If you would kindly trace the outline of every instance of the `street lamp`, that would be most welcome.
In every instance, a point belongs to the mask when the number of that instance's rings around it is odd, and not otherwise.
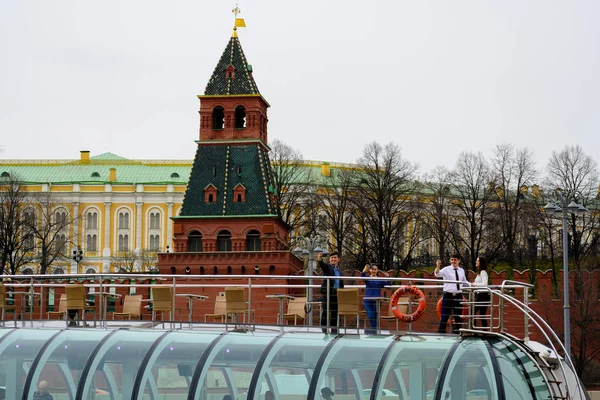
[[[545,212],[550,215],[562,216],[563,234],[563,276],[564,320],[564,345],[566,354],[570,360],[571,352],[570,325],[569,283],[568,246],[569,246],[567,229],[568,223],[568,218],[570,214],[574,214],[581,215],[588,211],[585,207],[574,202],[567,203],[568,199],[564,196],[562,191],[557,191],[560,202],[558,205],[551,202],[544,206]]]
[[[309,237],[298,236],[296,239],[297,241],[297,246],[293,251],[295,255],[304,259],[308,258],[308,268],[307,273],[309,277],[309,286],[307,292],[307,303],[309,307],[311,311],[313,298],[312,277],[314,274],[314,265],[316,257],[316,254],[321,253],[324,255],[328,254],[327,250],[320,247],[321,239],[320,235],[314,235]],[[312,312],[308,312],[308,325],[312,327]]]
[[[72,259],[76,262],[77,266],[77,273],[80,274],[79,265],[83,258],[83,252],[81,248],[77,248],[79,249],[73,249],[72,254]]]

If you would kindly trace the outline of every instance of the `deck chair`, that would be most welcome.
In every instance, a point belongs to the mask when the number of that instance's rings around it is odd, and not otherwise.
[[[338,318],[337,323],[339,327],[340,318],[343,317],[344,319],[344,328],[346,331],[347,317],[350,316],[356,316],[356,325],[357,331],[360,327],[360,320],[362,315],[365,315],[365,312],[360,310],[359,292],[357,288],[350,288],[346,289],[337,289],[338,309]]]
[[[203,322],[207,322],[207,319],[211,319],[214,321],[220,319],[222,323],[225,322],[226,311],[226,307],[225,292],[219,292],[215,300],[214,312],[211,314],[206,314]]]
[[[410,296],[403,296],[398,299],[397,309],[402,313],[407,314],[408,312],[408,307],[410,300]],[[390,322],[395,321],[396,326],[396,330],[399,330],[399,326],[398,323],[399,319],[392,313],[391,306],[391,302],[387,308],[387,315],[381,315],[380,318],[382,321],[386,321]]]
[[[90,311],[94,313],[94,327],[96,326],[95,309],[95,305],[87,305],[87,300],[85,294],[85,287],[82,285],[76,284],[74,285],[69,285],[65,287],[66,294],[67,312],[72,310],[76,310],[80,316],[80,320],[85,322],[85,316],[86,312]]]
[[[292,299],[288,302],[288,306],[287,311],[283,316],[283,321],[294,321],[294,325],[297,325],[298,321],[304,321],[306,317],[306,313],[305,309],[307,298],[305,297],[299,297]]]
[[[247,306],[245,298],[245,292],[243,287],[227,287],[225,290],[225,307],[226,305],[225,315],[226,323],[230,316],[234,325],[237,321],[237,316],[241,314],[243,317],[243,323],[246,324],[246,316]]]
[[[62,293],[60,297],[59,302],[58,309],[55,311],[48,311],[47,314],[47,319],[49,319],[50,320],[52,316],[61,316],[63,320],[64,319],[67,319],[67,299],[66,294]]]
[[[151,289],[152,297],[151,301],[152,307],[152,316],[153,328],[156,321],[156,313],[159,312],[161,313],[161,320],[164,321],[164,317],[164,313],[167,312],[169,313],[169,320],[172,321],[174,316],[171,314],[172,312],[173,301],[172,290],[170,286],[153,286]],[[180,323],[181,321],[181,309],[176,307],[175,312],[179,311],[180,317]],[[164,328],[164,322],[163,323]]]
[[[117,317],[125,318],[126,316],[129,321],[133,317],[136,319],[140,319],[141,315],[142,301],[142,295],[126,295],[124,299],[122,312],[113,312],[113,321]]]
[[[5,312],[10,309],[13,313],[15,328],[17,325],[17,314],[15,305],[10,305],[6,304],[6,290],[4,284],[0,284],[0,305],[2,321],[3,326],[5,326]]]

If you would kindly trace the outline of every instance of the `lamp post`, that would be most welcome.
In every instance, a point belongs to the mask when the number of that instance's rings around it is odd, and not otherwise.
[[[76,262],[77,266],[77,273],[80,274],[79,265],[83,258],[83,252],[81,248],[77,248],[79,249],[73,249],[72,254],[72,259]]]
[[[562,216],[563,240],[563,289],[564,307],[564,345],[566,354],[570,360],[571,352],[570,325],[569,283],[568,246],[569,246],[567,229],[568,223],[568,218],[570,214],[581,215],[588,210],[583,206],[572,201],[568,203],[568,198],[564,196],[562,191],[557,191],[560,202],[558,205],[551,202],[544,206],[545,212],[550,215]]]
[[[295,255],[304,259],[308,258],[308,267],[307,274],[309,277],[309,286],[307,292],[307,302],[309,306],[309,310],[312,310],[313,292],[312,284],[313,282],[312,277],[314,274],[314,265],[316,257],[316,254],[321,253],[325,255],[328,254],[326,249],[320,248],[321,237],[317,235],[314,235],[309,237],[299,236],[296,238],[297,242],[297,246],[293,251]],[[313,321],[312,312],[308,312],[308,325],[311,326]]]

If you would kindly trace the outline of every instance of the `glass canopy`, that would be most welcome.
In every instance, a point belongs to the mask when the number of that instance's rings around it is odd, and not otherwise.
[[[223,400],[228,395],[233,399],[264,399],[268,390],[279,400],[321,399],[322,390],[326,388],[335,393],[333,400],[398,399],[466,399],[470,400],[511,399],[547,399],[552,397],[548,383],[535,358],[520,346],[504,337],[465,337],[450,335],[426,335],[408,334],[396,336],[329,335],[306,332],[243,331],[172,331],[123,329],[113,330],[81,329],[60,330],[44,329],[1,329],[0,334],[0,385],[4,390],[6,399],[32,399],[41,381],[55,400],[74,399]]]

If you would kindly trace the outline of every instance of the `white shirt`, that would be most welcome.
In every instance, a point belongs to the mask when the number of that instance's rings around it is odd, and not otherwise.
[[[478,273],[476,277],[473,284],[474,286],[483,287],[487,287],[488,285],[488,275],[486,271],[485,270],[481,270],[479,274]]]
[[[439,270],[439,272],[434,276],[439,277],[443,277],[444,281],[443,291],[455,294],[462,291],[457,289],[457,283],[447,282],[448,281],[456,281],[456,274],[453,266],[449,265]],[[459,267],[457,268],[459,280],[458,281],[464,282],[468,284],[463,268]]]

